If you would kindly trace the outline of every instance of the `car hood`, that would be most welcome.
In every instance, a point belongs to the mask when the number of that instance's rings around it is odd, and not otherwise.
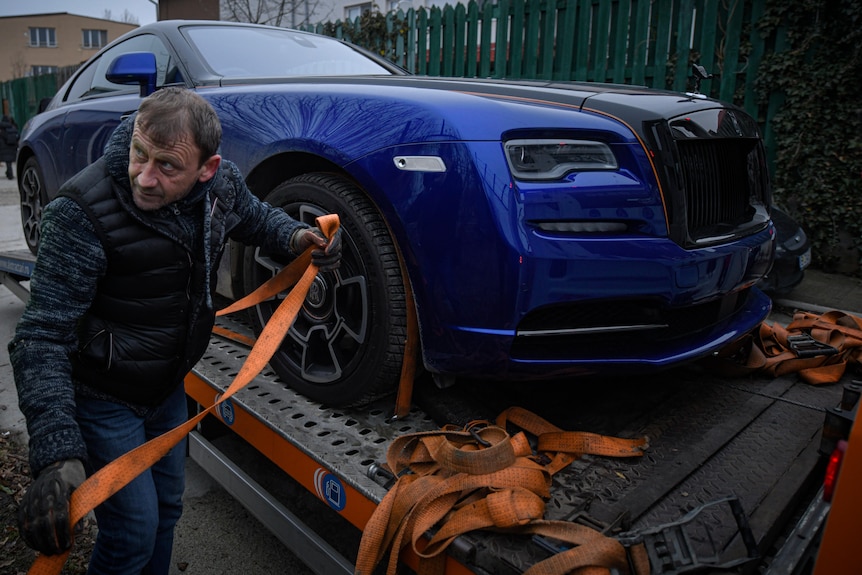
[[[349,77],[315,77],[313,83],[325,90],[325,86],[349,85],[359,91],[376,88],[398,88],[442,91],[498,100],[502,102],[592,112],[613,118],[625,124],[644,139],[650,125],[658,121],[667,121],[711,109],[715,114],[730,110],[739,117],[747,117],[746,113],[732,105],[698,95],[656,90],[642,86],[596,83],[523,80],[470,79],[404,75],[400,76]],[[221,86],[254,84],[258,81],[246,79],[232,81],[222,80]],[[309,78],[283,79],[283,84],[308,84]],[[275,83],[271,77],[259,82],[271,85]],[[754,136],[747,128],[745,136]],[[752,123],[747,120],[743,122],[748,126]]]

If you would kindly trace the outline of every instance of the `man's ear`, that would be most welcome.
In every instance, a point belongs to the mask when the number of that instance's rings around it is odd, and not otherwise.
[[[211,179],[215,174],[220,166],[221,156],[217,154],[215,154],[207,159],[202,166],[199,177],[199,182],[205,182]]]

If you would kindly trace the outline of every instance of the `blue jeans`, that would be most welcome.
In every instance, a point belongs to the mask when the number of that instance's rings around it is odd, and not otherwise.
[[[181,515],[186,449],[184,439],[164,457],[95,509],[98,532],[87,575],[124,574],[168,575],[171,558],[175,525]],[[174,393],[160,405],[151,409],[142,417],[126,407],[113,402],[77,396],[77,418],[88,452],[90,473],[145,442],[185,422],[188,417],[184,388],[181,384]]]

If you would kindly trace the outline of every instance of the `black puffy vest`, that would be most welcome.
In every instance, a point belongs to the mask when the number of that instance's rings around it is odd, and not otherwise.
[[[172,392],[206,349],[214,319],[212,310],[206,310],[203,249],[179,242],[183,235],[175,218],[158,216],[148,212],[136,218],[129,193],[114,189],[115,185],[98,162],[67,183],[60,194],[75,200],[89,216],[100,238],[107,257],[107,272],[100,282],[94,302],[80,323],[78,331],[79,347],[72,361],[74,378],[80,382],[126,402],[139,405],[156,405]],[[204,208],[198,203],[195,217],[202,221]],[[98,173],[104,176],[93,182]]]

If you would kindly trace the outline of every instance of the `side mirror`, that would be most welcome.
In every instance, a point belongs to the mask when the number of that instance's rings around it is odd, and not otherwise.
[[[38,110],[37,113],[41,113],[45,111],[50,103],[52,99],[53,98],[47,97],[40,99],[38,106]]]
[[[110,65],[105,75],[107,80],[113,83],[126,85],[139,84],[141,97],[145,97],[155,92],[157,72],[155,54],[147,52],[133,52],[119,55]]]

